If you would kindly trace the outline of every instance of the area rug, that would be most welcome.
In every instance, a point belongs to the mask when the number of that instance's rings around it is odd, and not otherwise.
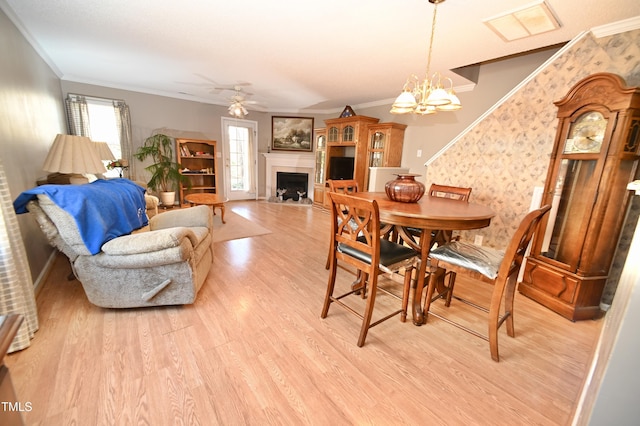
[[[225,225],[221,221],[221,217],[219,209],[216,209],[216,215],[213,216],[213,239],[214,243],[219,242],[238,239],[263,235],[271,233],[271,231],[235,213],[228,208],[225,212]]]

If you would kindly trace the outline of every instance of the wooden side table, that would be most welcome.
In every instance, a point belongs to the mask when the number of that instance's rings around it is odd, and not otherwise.
[[[218,207],[221,212],[221,220],[224,225],[226,223],[224,219],[225,208],[224,204],[227,200],[220,197],[216,194],[210,193],[193,193],[185,196],[185,201],[189,202],[192,205],[208,205],[212,206],[214,216],[215,214],[215,208]]]
[[[23,403],[17,399],[8,368],[4,363],[4,357],[16,334],[23,320],[22,315],[13,314],[5,316],[0,316],[0,401],[2,401],[2,405],[0,405],[0,424],[10,426],[17,426],[25,425],[21,413],[23,407]]]

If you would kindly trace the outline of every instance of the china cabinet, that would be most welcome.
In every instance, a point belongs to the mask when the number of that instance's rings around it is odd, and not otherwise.
[[[407,126],[403,124],[390,122],[388,123],[381,123],[368,126],[368,143],[367,154],[368,164],[365,173],[365,189],[369,186],[369,181],[370,167],[397,167],[401,165],[402,153],[403,149],[404,133]]]
[[[327,135],[326,162],[326,179],[356,179],[361,189],[365,188],[365,176],[367,168],[367,144],[368,126],[379,122],[378,118],[354,115],[350,116],[325,120]],[[347,165],[345,161],[337,161],[344,158],[352,159],[353,165]],[[328,208],[328,197],[324,197],[324,207]],[[324,186],[327,192],[328,187]],[[340,172],[336,169],[340,167]]]
[[[181,183],[179,186],[179,193],[180,203],[186,203],[184,197],[189,194],[194,193],[217,193],[216,141],[192,139],[176,138],[176,150],[179,162],[181,166],[181,174],[187,177],[191,183],[190,187]]]
[[[558,122],[555,144],[551,156],[542,203],[552,205],[552,210],[533,242],[531,254],[528,258],[519,291],[572,321],[592,318],[599,314],[599,304],[610,269],[631,196],[625,186],[639,176],[638,167],[640,140],[640,88],[628,88],[620,77],[609,73],[599,73],[590,76],[577,83],[564,98],[556,102]]]
[[[323,205],[324,201],[324,197],[326,177],[326,159],[327,137],[327,131],[324,127],[323,129],[315,129],[315,163],[314,186],[314,196],[313,198],[314,204]]]

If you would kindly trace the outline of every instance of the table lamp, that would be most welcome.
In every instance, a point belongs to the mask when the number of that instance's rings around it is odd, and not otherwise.
[[[55,138],[43,165],[43,170],[52,173],[57,173],[72,174],[69,178],[69,183],[76,184],[87,183],[89,180],[83,174],[94,174],[107,172],[100,158],[100,155],[94,144],[88,137],[62,134],[58,134]]]
[[[108,145],[107,142],[92,142],[96,145],[94,145],[98,152],[98,154],[101,160],[105,161],[109,161],[117,159],[116,158],[114,154],[113,154]]]

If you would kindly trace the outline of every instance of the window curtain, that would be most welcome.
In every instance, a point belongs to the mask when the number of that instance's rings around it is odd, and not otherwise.
[[[0,295],[0,315],[19,314],[23,315],[23,321],[15,338],[9,348],[9,352],[14,352],[30,346],[30,341],[39,327],[33,282],[30,272],[24,245],[11,197],[3,165],[0,159]]]
[[[65,101],[67,114],[67,121],[69,132],[73,135],[90,137],[91,135],[87,102],[85,97],[74,95],[68,95]]]
[[[256,184],[256,173],[255,145],[255,132],[251,128],[247,127],[248,133],[248,163],[247,167],[248,169],[250,186],[248,192],[257,195]]]
[[[120,142],[122,154],[122,158],[127,159],[128,160],[129,168],[125,172],[127,177],[135,180],[137,175],[136,172],[136,163],[133,159],[132,144],[132,135],[130,115],[129,107],[124,101],[114,100],[113,105],[120,138]]]

